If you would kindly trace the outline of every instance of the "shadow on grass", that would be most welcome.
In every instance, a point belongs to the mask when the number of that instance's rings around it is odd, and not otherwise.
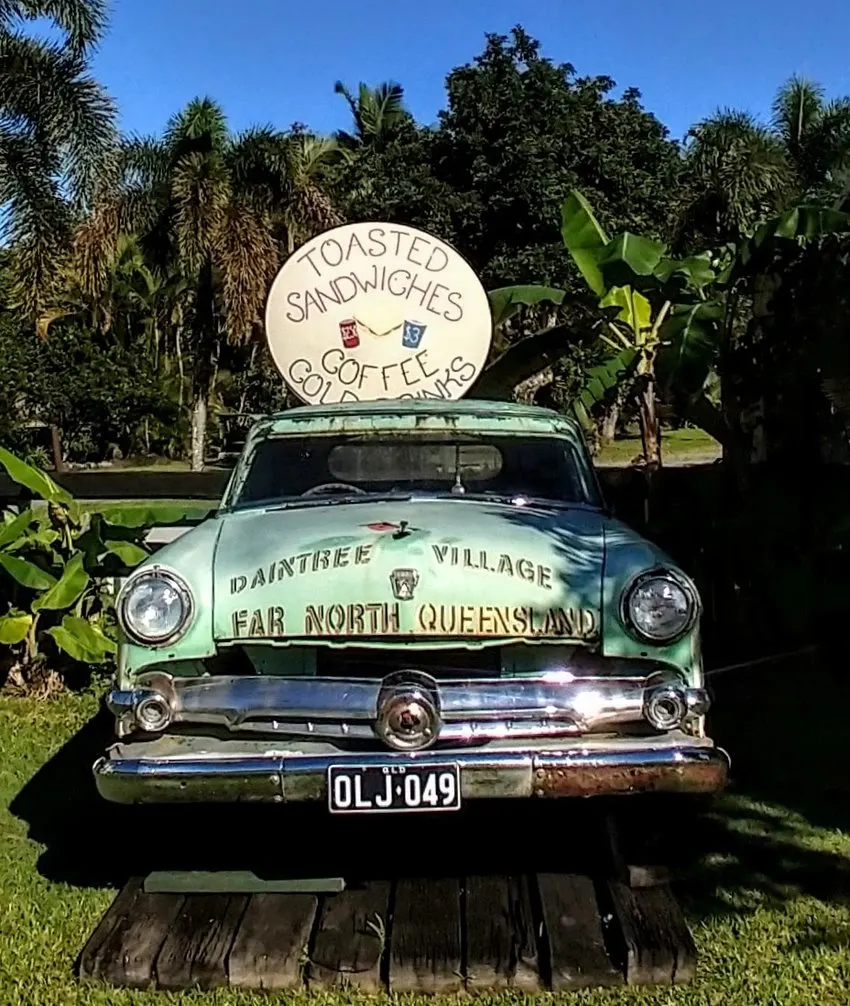
[[[600,828],[604,813],[615,808],[628,836],[647,847],[655,860],[672,866],[691,917],[730,916],[802,893],[827,902],[850,900],[850,860],[830,850],[828,838],[814,828],[850,829],[850,785],[846,777],[846,724],[850,685],[811,659],[806,664],[733,673],[716,679],[712,734],[733,756],[733,778],[729,793],[708,805],[664,797],[558,804],[542,801],[474,806],[456,814],[328,821],[324,806],[290,808],[243,806],[210,811],[185,808],[121,808],[98,798],[90,767],[109,741],[111,722],[107,713],[99,714],[34,775],[13,801],[11,812],[28,823],[30,839],[45,846],[37,867],[45,877],[81,886],[120,886],[129,876],[157,869],[252,869],[260,876],[376,878],[400,874],[433,875],[602,869],[607,852]],[[806,933],[799,940],[823,944],[824,934]],[[850,933],[832,933],[828,939],[850,944]]]

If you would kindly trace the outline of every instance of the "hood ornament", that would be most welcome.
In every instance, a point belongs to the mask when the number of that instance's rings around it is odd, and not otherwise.
[[[411,568],[396,568],[389,575],[390,582],[393,590],[393,596],[398,600],[409,600],[413,599],[415,589],[419,581],[419,574],[418,570]]]

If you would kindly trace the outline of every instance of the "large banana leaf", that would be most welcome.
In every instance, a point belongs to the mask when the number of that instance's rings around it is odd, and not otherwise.
[[[0,524],[0,548],[8,546],[12,543],[17,541],[32,524],[35,520],[35,515],[31,509],[27,509],[16,515],[10,515],[11,518]]]
[[[494,328],[501,325],[515,315],[521,306],[535,306],[542,303],[562,304],[565,296],[565,291],[555,288],[539,285],[521,285],[499,288],[488,292]]]
[[[71,607],[79,598],[88,586],[90,578],[83,565],[84,557],[81,552],[77,552],[67,561],[61,576],[46,592],[35,599],[32,604],[32,610],[63,610]]]
[[[65,615],[60,625],[49,628],[47,632],[54,640],[58,647],[74,659],[84,663],[99,664],[105,662],[117,649],[116,644],[85,619],[70,615]]]
[[[659,263],[654,272],[655,277],[663,284],[675,284],[685,288],[690,287],[699,291],[716,280],[717,274],[712,264],[711,256],[707,253],[681,259],[663,258]]]
[[[773,256],[775,240],[809,241],[835,233],[850,232],[850,214],[823,207],[803,205],[794,208],[762,224],[753,236],[739,246],[729,277],[733,280],[757,269]]]
[[[183,523],[187,521],[200,522],[216,510],[216,504],[211,502],[205,504],[200,502],[195,506],[170,506],[166,507],[145,505],[108,508],[108,506],[96,511],[106,523],[115,527],[136,528],[155,526],[169,526]]]
[[[562,236],[565,246],[591,290],[600,298],[605,295],[607,288],[606,283],[598,264],[598,256],[609,242],[608,237],[596,219],[589,203],[579,191],[573,189],[562,206]]]
[[[556,363],[565,355],[571,342],[576,340],[577,333],[570,326],[561,325],[532,334],[511,345],[484,370],[469,393],[470,398],[498,400],[509,400],[515,388],[524,381]]]
[[[14,579],[24,587],[34,590],[45,590],[51,588],[56,582],[56,578],[33,563],[25,559],[5,553],[0,552],[0,566]]]
[[[107,551],[117,556],[127,568],[132,568],[148,558],[149,554],[146,550],[133,542],[129,541],[111,539],[104,542],[105,547]]]
[[[606,291],[614,287],[638,286],[650,279],[650,286],[658,285],[654,282],[655,272],[664,257],[666,246],[658,242],[625,231],[610,241],[598,252],[596,260]]]
[[[596,406],[604,403],[609,393],[618,386],[633,372],[638,360],[638,353],[632,348],[625,348],[597,366],[588,369],[586,382],[577,397],[577,401],[588,414]]]
[[[13,608],[5,615],[0,618],[0,644],[13,645],[20,643],[26,638],[32,624],[32,615]]]
[[[705,301],[690,305],[677,305],[662,325],[660,333],[660,344],[656,359],[656,377],[664,393],[669,395],[674,391],[690,395],[700,392],[717,358],[724,315],[723,305],[715,301]]]
[[[629,328],[637,340],[641,333],[649,329],[652,323],[652,310],[649,301],[640,293],[636,291],[631,287],[613,287],[600,302],[601,308],[615,307],[620,309],[615,315],[615,319],[624,322]]]
[[[45,473],[21,460],[4,448],[0,447],[0,463],[6,470],[10,478],[22,485],[41,498],[48,501],[70,504],[74,501],[70,493],[60,487]]]

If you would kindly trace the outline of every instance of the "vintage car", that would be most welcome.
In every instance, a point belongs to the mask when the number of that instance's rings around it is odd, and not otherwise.
[[[116,802],[324,801],[331,814],[458,810],[467,800],[645,793],[706,794],[725,786],[728,758],[705,733],[706,695],[700,651],[700,602],[693,582],[661,550],[612,516],[605,506],[580,429],[573,420],[545,409],[501,402],[415,399],[308,405],[254,424],[216,514],[151,556],[125,580],[117,604],[123,634],[116,685],[107,698],[118,736],[93,769],[101,796]]]
[[[494,320],[490,298],[470,264],[445,241],[405,225],[367,222],[332,228],[298,248],[283,265],[269,291],[265,327],[270,353],[287,387],[305,404],[259,422],[252,429],[215,515],[147,559],[127,578],[116,601],[122,634],[115,689],[107,696],[118,736],[93,769],[101,796],[116,802],[324,801],[331,814],[458,810],[466,799],[568,797],[647,792],[710,793],[724,786],[729,761],[705,733],[707,706],[699,641],[700,602],[694,584],[664,553],[606,512],[579,426],[554,411],[466,398],[491,355]]]

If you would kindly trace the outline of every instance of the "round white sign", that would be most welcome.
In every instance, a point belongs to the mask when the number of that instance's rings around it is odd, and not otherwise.
[[[383,223],[354,223],[325,231],[295,251],[281,268],[271,288],[266,307],[266,333],[272,357],[287,384],[302,401],[312,404],[410,398],[458,399],[466,393],[483,368],[492,343],[492,318],[488,296],[472,267],[455,249],[433,236],[408,226]]]

